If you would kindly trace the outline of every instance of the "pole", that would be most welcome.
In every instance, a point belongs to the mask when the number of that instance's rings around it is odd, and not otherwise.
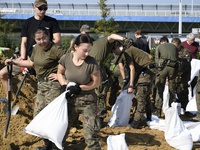
[[[193,0],[192,0],[191,9],[191,15],[193,15]]]
[[[180,0],[179,7],[179,35],[183,34],[182,33],[182,0]]]

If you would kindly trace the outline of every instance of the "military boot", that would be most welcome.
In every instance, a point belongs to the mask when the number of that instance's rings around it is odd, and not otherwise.
[[[44,139],[45,146],[43,147],[37,147],[36,150],[52,150],[52,142],[46,139]]]
[[[129,127],[136,129],[138,129],[140,124],[138,121],[133,120],[128,126]]]
[[[153,115],[158,116],[156,117],[161,118],[161,109],[157,109],[157,112],[153,113]]]

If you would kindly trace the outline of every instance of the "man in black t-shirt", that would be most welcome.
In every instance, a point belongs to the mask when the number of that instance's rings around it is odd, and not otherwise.
[[[137,48],[141,49],[149,54],[150,54],[150,50],[148,44],[148,43],[144,37],[142,35],[142,31],[140,29],[136,29],[134,32],[134,34],[137,40],[135,42],[137,46]]]

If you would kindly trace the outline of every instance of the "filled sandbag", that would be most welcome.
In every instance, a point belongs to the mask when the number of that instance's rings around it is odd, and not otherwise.
[[[110,135],[107,139],[107,150],[128,150],[128,147],[125,140],[125,133],[123,133],[119,135]]]

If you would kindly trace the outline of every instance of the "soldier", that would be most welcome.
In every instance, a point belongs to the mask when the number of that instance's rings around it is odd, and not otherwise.
[[[196,98],[197,112],[197,116],[191,119],[192,121],[196,121],[200,122],[200,70],[199,73],[196,86]]]
[[[188,92],[189,94],[188,87],[188,82],[190,79],[191,69],[191,65],[190,63],[192,59],[192,54],[188,49],[184,48],[181,44],[181,40],[178,38],[174,38],[171,43],[178,47],[178,59],[179,63],[178,68],[178,74],[175,79],[176,89],[176,93],[178,97],[178,102],[182,103],[181,104],[181,109],[182,107],[184,111],[187,116],[193,116],[192,113],[188,112],[185,112],[188,101]]]
[[[178,64],[178,50],[176,46],[170,43],[166,37],[164,37],[160,39],[160,44],[161,45],[157,46],[155,53],[155,61],[158,69],[158,73],[156,79],[156,83],[155,83],[157,87],[155,103],[155,107],[157,108],[157,112],[153,114],[157,116],[160,118],[161,116],[161,110],[163,103],[163,94],[166,81],[166,79],[168,79],[169,85],[169,94],[170,92],[169,104],[171,107],[171,103],[176,101],[175,92],[176,89],[174,80],[176,76],[177,72],[176,72]]]
[[[101,123],[102,126],[103,124],[103,120],[106,116],[107,112],[106,105],[106,99],[108,88],[108,78],[106,72],[106,66],[103,64],[106,58],[107,58],[111,51],[112,50],[114,41],[117,40],[123,41],[123,42],[128,48],[131,44],[131,43],[128,39],[124,38],[123,37],[116,34],[111,34],[110,36],[104,37],[94,41],[93,46],[91,50],[89,55],[95,58],[97,61],[100,68],[101,79],[101,83],[100,85],[95,91],[97,95],[98,100],[97,101],[97,106],[100,119]]]
[[[125,50],[124,54],[126,58],[126,61],[129,66],[130,70],[130,80],[129,84],[125,87],[126,88],[128,93],[133,93],[134,89],[132,88],[136,86],[137,93],[136,94],[137,100],[137,104],[135,112],[133,117],[133,121],[129,124],[130,127],[135,128],[139,128],[140,125],[145,121],[150,121],[151,119],[151,102],[149,96],[151,92],[151,88],[152,82],[155,78],[156,72],[155,63],[149,58],[148,53],[145,52],[135,47],[131,46],[131,47]],[[119,48],[115,48],[115,54],[120,54],[123,48],[121,45]],[[145,109],[146,109],[147,119],[144,118]],[[119,62],[120,64],[121,60],[121,58]]]

